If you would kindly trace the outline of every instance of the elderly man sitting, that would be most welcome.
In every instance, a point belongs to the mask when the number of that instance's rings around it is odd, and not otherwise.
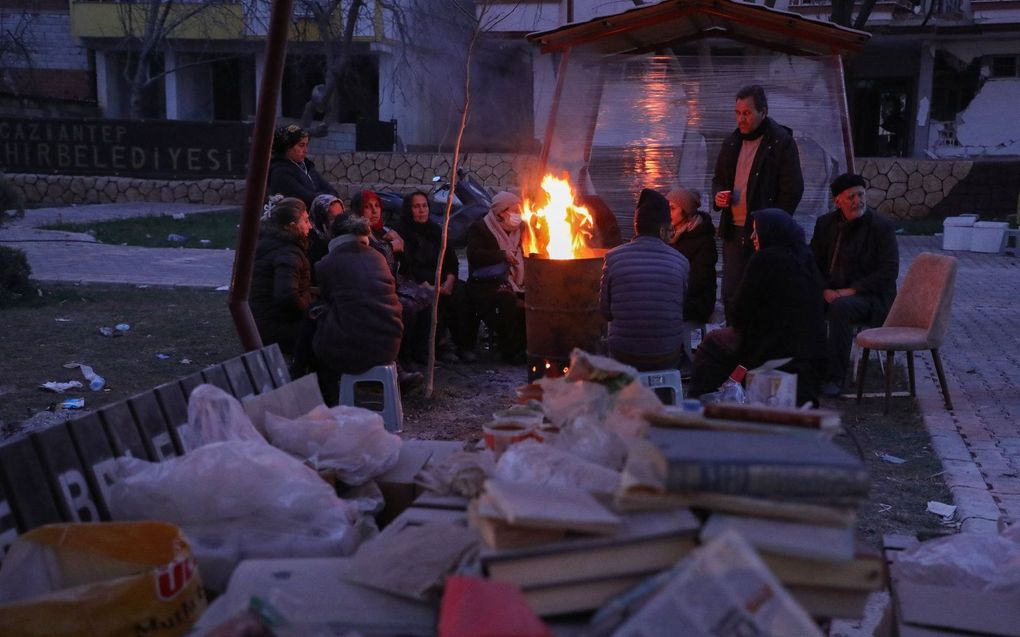
[[[860,175],[845,172],[832,182],[831,189],[837,209],[818,218],[811,242],[811,248],[824,283],[823,295],[826,302],[828,327],[827,350],[828,371],[821,392],[824,397],[840,396],[848,365],[854,325],[881,325],[895,298],[899,262],[897,241],[892,223],[865,204],[866,182]]]

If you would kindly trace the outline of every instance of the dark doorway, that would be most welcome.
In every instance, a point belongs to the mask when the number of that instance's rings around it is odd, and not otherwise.
[[[854,150],[856,156],[887,157],[901,157],[910,155],[912,128],[909,124],[913,109],[911,97],[913,90],[913,78],[858,79],[854,82],[850,100]]]

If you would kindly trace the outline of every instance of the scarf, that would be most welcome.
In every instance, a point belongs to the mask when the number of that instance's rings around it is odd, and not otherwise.
[[[490,211],[484,218],[485,223],[495,238],[500,249],[512,257],[513,262],[508,264],[509,268],[508,281],[514,292],[523,292],[524,276],[523,250],[521,244],[521,226],[509,233],[504,230],[494,213]]]
[[[765,133],[769,119],[767,115],[763,119],[760,125],[754,130],[746,134],[740,133],[738,128],[737,133],[742,141],[752,141],[761,137]]]
[[[701,215],[696,212],[689,218],[682,218],[681,223],[673,227],[673,233],[669,243],[675,242],[682,234],[688,233],[699,227],[702,221]]]

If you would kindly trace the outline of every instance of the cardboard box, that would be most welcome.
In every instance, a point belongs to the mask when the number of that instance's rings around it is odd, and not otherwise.
[[[924,585],[894,580],[893,591],[900,626],[898,633],[900,637],[964,635],[992,635],[1004,637],[1020,637],[1020,594],[977,591],[947,586]]]
[[[782,407],[797,407],[797,375],[782,371],[777,368],[791,361],[791,357],[771,360],[754,369],[747,371],[745,381],[746,393],[749,403],[759,403],[771,406]]]

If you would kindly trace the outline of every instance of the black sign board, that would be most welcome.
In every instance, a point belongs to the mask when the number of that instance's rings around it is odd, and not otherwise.
[[[215,122],[61,119],[28,119],[0,117],[0,164],[6,171],[43,174],[91,175],[170,179],[221,178],[241,178],[245,177],[253,125],[239,122]]]

